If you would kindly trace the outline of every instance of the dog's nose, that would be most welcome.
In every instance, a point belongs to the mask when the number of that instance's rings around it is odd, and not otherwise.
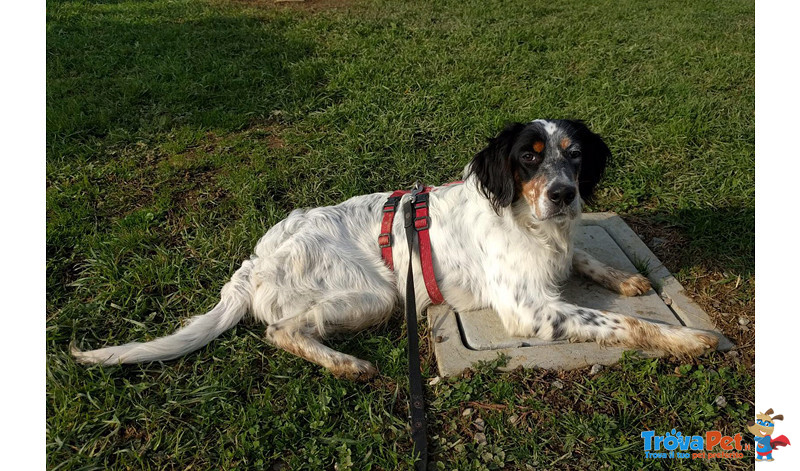
[[[576,193],[575,186],[559,184],[561,185],[554,185],[547,190],[547,197],[554,203],[568,205],[575,199]]]

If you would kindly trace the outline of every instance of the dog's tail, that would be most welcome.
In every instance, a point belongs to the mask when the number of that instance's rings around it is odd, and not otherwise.
[[[71,353],[80,363],[96,363],[109,365],[123,363],[134,363],[173,359],[201,348],[238,323],[249,310],[253,293],[251,274],[254,265],[252,260],[247,260],[235,273],[230,281],[221,289],[221,301],[208,313],[192,318],[187,325],[168,336],[144,343],[134,342],[118,346],[109,347],[83,352],[72,346]]]

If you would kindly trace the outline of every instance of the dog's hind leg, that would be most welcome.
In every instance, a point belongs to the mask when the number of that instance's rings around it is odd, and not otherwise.
[[[575,249],[573,256],[573,269],[581,275],[594,281],[610,290],[626,296],[635,296],[644,294],[651,289],[650,281],[645,277],[639,274],[633,274],[625,272],[609,266],[601,262],[583,250]]]
[[[374,294],[354,293],[338,293],[335,298],[328,298],[317,303],[309,311],[283,319],[269,326],[266,332],[266,337],[273,345],[330,370],[335,376],[353,380],[367,380],[376,375],[378,371],[374,365],[369,362],[337,351],[323,344],[321,340],[326,334],[338,331],[356,331],[386,321],[391,313],[394,303],[390,293],[383,297]]]

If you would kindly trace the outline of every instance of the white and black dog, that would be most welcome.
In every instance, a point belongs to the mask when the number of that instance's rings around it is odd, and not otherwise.
[[[465,168],[464,183],[436,188],[430,195],[430,235],[436,279],[446,302],[461,311],[492,307],[510,335],[616,344],[644,350],[661,350],[678,356],[697,355],[716,347],[718,339],[710,333],[683,327],[651,323],[637,318],[573,305],[560,301],[560,286],[573,270],[624,296],[645,294],[651,287],[646,277],[613,269],[572,246],[581,211],[581,199],[589,199],[611,154],[603,140],[578,121],[538,120],[525,124],[515,123],[503,129]],[[334,350],[320,342],[329,333],[360,330],[388,320],[396,305],[404,299],[409,256],[405,243],[394,243],[394,271],[383,262],[377,241],[388,192],[354,197],[336,206],[296,210],[261,237],[251,258],[245,261],[221,291],[221,300],[210,312],[196,317],[173,334],[147,343],[132,343],[83,352],[73,349],[73,354],[80,362],[111,364],[173,359],[202,347],[240,321],[247,312],[267,324],[266,338],[275,346],[330,369],[333,374],[352,379],[367,379],[378,372],[371,363]],[[430,304],[418,259],[415,255],[413,265],[419,313]],[[405,241],[403,216],[394,219],[392,232],[394,241]]]

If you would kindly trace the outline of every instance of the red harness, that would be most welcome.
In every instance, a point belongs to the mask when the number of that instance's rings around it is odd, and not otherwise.
[[[420,257],[424,282],[426,289],[433,304],[444,304],[444,299],[438,287],[434,273],[429,231],[429,194],[435,188],[426,186],[417,195],[414,205],[414,225],[418,234]],[[392,251],[393,240],[392,233],[393,220],[400,201],[403,195],[410,193],[410,190],[397,190],[392,193],[386,201],[383,208],[383,218],[381,226],[381,232],[378,238],[378,242],[383,260],[389,269],[394,270]],[[449,183],[445,186],[461,183],[460,181]]]

